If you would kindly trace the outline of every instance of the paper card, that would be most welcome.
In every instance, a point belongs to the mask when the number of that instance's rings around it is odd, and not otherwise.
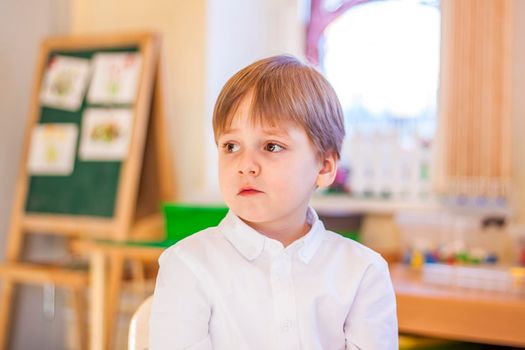
[[[58,55],[51,59],[45,71],[41,91],[41,103],[45,106],[72,111],[77,111],[82,104],[90,75],[90,60],[86,59]]]
[[[95,55],[93,59],[94,68],[93,79],[88,94],[88,101],[93,104],[134,104],[140,75],[141,65],[141,56],[137,53],[101,53]]]
[[[61,175],[65,176],[69,175],[73,172],[75,159],[75,154],[78,135],[78,129],[76,124],[65,124],[52,123],[48,124],[40,124],[34,127],[32,131],[30,147],[29,153],[28,170],[31,175]]]
[[[132,110],[128,109],[106,109],[92,108],[86,110],[83,117],[81,142],[80,149],[80,158],[85,161],[92,160],[112,161],[125,159],[128,153],[129,144],[131,133],[133,117]]]

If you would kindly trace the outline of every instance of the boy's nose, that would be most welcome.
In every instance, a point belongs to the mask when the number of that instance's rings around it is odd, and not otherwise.
[[[240,159],[238,166],[238,174],[243,175],[250,175],[257,176],[260,172],[260,167],[253,157],[245,155]]]

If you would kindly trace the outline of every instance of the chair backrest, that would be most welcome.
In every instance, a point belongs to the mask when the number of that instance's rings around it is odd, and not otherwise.
[[[144,350],[148,349],[149,331],[149,323],[151,308],[153,297],[149,296],[138,308],[133,315],[130,323],[130,327],[128,337],[128,350]]]

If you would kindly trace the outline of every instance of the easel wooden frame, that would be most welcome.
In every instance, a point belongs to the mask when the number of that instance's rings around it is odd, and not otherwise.
[[[44,232],[74,238],[100,238],[116,240],[155,238],[162,233],[162,217],[159,211],[160,201],[172,199],[174,192],[172,170],[166,133],[159,58],[160,40],[155,34],[143,32],[113,35],[92,35],[49,38],[42,43],[37,63],[36,78],[33,86],[18,179],[16,185],[7,242],[6,264],[0,266],[0,349],[6,349],[9,331],[9,319],[16,283],[51,283],[72,288],[77,312],[82,313],[81,289],[87,285],[89,278],[86,272],[64,271],[22,262],[21,257],[25,235],[31,233],[38,234]],[[136,102],[133,107],[134,122],[128,157],[121,163],[114,217],[106,219],[97,217],[45,214],[30,214],[25,212],[25,202],[28,190],[29,177],[26,169],[31,131],[39,119],[39,97],[42,78],[49,54],[52,50],[94,50],[108,48],[132,46],[137,46],[142,56],[142,69]],[[111,261],[112,277],[118,276],[119,281],[111,285],[107,304],[115,309],[111,303],[118,297],[123,266],[123,260],[117,256]],[[114,315],[110,315],[107,320],[109,326],[114,323]],[[81,347],[86,348],[85,335],[81,335]]]

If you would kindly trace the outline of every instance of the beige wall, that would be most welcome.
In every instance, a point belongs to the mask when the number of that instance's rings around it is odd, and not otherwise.
[[[163,39],[163,60],[166,109],[168,120],[168,137],[171,143],[176,180],[178,198],[185,198],[196,188],[202,187],[204,179],[204,147],[202,142],[205,117],[205,18],[206,0],[200,0],[110,0],[71,0],[71,16],[70,27],[73,34],[104,32],[147,30],[154,30],[161,34]]]

